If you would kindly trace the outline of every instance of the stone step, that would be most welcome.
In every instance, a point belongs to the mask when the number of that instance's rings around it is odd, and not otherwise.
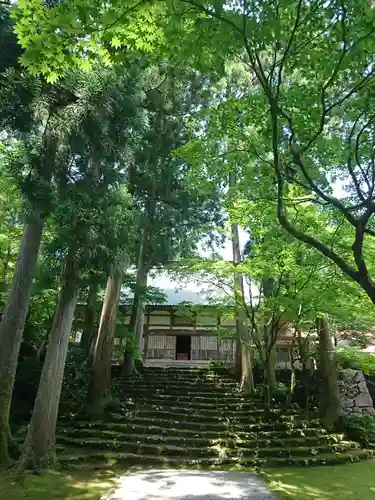
[[[373,458],[373,453],[369,450],[354,450],[356,449],[341,453],[331,453],[314,456],[286,457],[270,457],[266,458],[244,457],[240,458],[234,457],[222,458],[182,457],[170,457],[151,455],[142,455],[127,453],[99,452],[95,453],[83,453],[79,450],[73,450],[69,453],[59,455],[59,460],[65,467],[82,469],[82,464],[89,463],[91,467],[98,468],[106,468],[116,465],[121,465],[125,466],[136,465],[191,467],[221,467],[225,465],[235,467],[244,467],[265,466],[278,467],[289,466],[332,465],[351,462]]]
[[[321,421],[317,419],[293,421],[288,420],[277,422],[262,422],[237,424],[229,422],[227,423],[221,423],[209,421],[207,422],[194,422],[190,420],[183,421],[153,417],[154,418],[143,418],[136,415],[128,418],[113,414],[114,415],[108,416],[108,422],[118,423],[122,421],[124,425],[136,425],[145,427],[149,426],[153,426],[170,429],[181,429],[192,430],[196,432],[212,432],[217,434],[223,432],[248,432],[274,430],[286,430],[294,428],[303,429],[307,427],[322,427]]]
[[[87,450],[106,450],[117,451],[142,455],[157,455],[181,457],[189,457],[191,456],[209,458],[207,457],[235,457],[239,458],[248,457],[262,458],[267,457],[286,457],[315,456],[319,454],[345,452],[354,448],[358,448],[358,444],[351,442],[343,442],[331,445],[325,445],[313,447],[309,447],[305,446],[288,448],[284,447],[271,447],[250,449],[246,448],[232,448],[222,447],[217,445],[209,447],[190,447],[166,444],[155,444],[153,443],[117,441],[112,439],[82,438],[63,437],[59,435],[58,442],[69,447],[83,447]]]
[[[166,374],[160,373],[162,374],[139,374],[135,376],[125,377],[120,376],[112,378],[115,381],[121,381],[125,382],[134,381],[145,381],[150,383],[158,381],[162,381],[166,383],[175,383],[179,382],[194,383],[200,382],[211,383],[221,383],[236,384],[239,382],[232,377],[216,375],[218,376],[195,374],[182,374],[176,373]]]
[[[139,371],[134,374],[125,376],[120,374],[114,376],[113,378],[129,380],[130,379],[144,378],[155,379],[159,378],[182,379],[189,379],[196,378],[210,380],[229,380],[231,381],[236,380],[234,376],[228,372],[222,373],[216,373],[212,371],[204,370],[163,370],[157,371],[144,369],[143,371]]]
[[[91,430],[101,433],[107,431],[117,432],[122,435],[142,435],[171,436],[182,439],[186,438],[211,440],[230,439],[252,440],[263,439],[271,440],[275,438],[290,438],[326,436],[328,435],[327,431],[319,425],[314,427],[302,426],[278,428],[259,429],[259,426],[252,426],[252,430],[246,432],[227,430],[225,432],[192,430],[188,429],[162,427],[150,424],[146,425],[136,425],[129,422],[125,423],[103,422],[74,421],[65,426],[59,425],[59,434],[67,433],[66,428],[70,433],[73,425],[76,433],[82,430]]]
[[[112,382],[120,384],[141,383],[151,385],[154,383],[163,383],[164,385],[175,384],[184,384],[188,385],[190,384],[194,385],[198,384],[217,385],[226,385],[232,387],[240,385],[237,380],[229,378],[217,377],[216,378],[210,377],[194,377],[166,376],[155,376],[155,378],[147,376],[140,376],[136,377],[131,377],[127,378],[123,377],[114,378]]]
[[[261,418],[266,418],[264,410],[262,409],[254,408],[251,404],[246,408],[239,408],[235,407],[231,408],[226,407],[210,408],[200,407],[199,405],[190,407],[176,406],[171,404],[159,403],[150,403],[148,400],[143,402],[139,402],[125,403],[125,406],[133,410],[137,411],[137,414],[152,412],[151,416],[154,416],[162,414],[179,414],[188,417],[195,415],[202,417],[217,418],[221,418],[226,415],[231,418],[243,417],[246,418],[252,418],[256,417]],[[267,415],[267,419],[274,419],[280,416],[295,416],[301,419],[303,414],[295,409],[286,409],[278,408],[276,409],[270,409]],[[305,414],[303,418],[307,418]],[[311,414],[312,418],[315,415]]]
[[[183,391],[215,392],[228,391],[240,392],[239,385],[234,383],[232,384],[206,383],[208,382],[191,383],[176,381],[172,383],[165,383],[164,381],[146,382],[142,380],[137,381],[128,381],[130,382],[122,381],[113,383],[114,388],[121,390],[133,389],[150,390],[161,389],[166,390],[172,390],[179,389]]]
[[[135,386],[119,387],[115,388],[116,392],[126,395],[133,394],[145,397],[151,396],[156,394],[169,395],[174,395],[178,396],[183,395],[190,398],[199,397],[221,398],[226,397],[227,398],[243,397],[243,393],[239,390],[230,390],[223,388],[204,388],[200,387],[194,388],[186,388],[177,386],[161,386],[157,387],[133,387]]]
[[[334,445],[344,441],[344,434],[326,434],[322,433],[315,436],[294,436],[287,435],[280,439],[280,432],[254,433],[245,439],[241,439],[233,437],[212,439],[181,436],[133,434],[125,434],[115,430],[92,429],[68,427],[60,430],[58,436],[66,438],[68,437],[85,439],[90,438],[112,440],[112,442],[140,442],[151,444],[185,446],[193,448],[200,447],[209,447],[217,445],[228,448],[235,448],[237,447],[249,449],[264,448],[269,446],[290,448],[307,446],[312,447],[327,445]]]
[[[138,374],[140,375],[126,377],[124,376],[114,377],[113,380],[120,383],[142,382],[151,384],[160,381],[164,383],[169,383],[167,382],[176,383],[197,383],[220,384],[238,385],[238,381],[230,377],[201,375],[187,376],[177,374],[173,375],[168,375],[158,374],[153,378],[152,376],[143,374]]]
[[[167,393],[154,391],[154,392],[149,391],[145,392],[133,390],[117,393],[119,398],[125,400],[129,398],[138,399],[148,399],[146,400],[157,398],[161,400],[163,399],[168,400],[173,400],[181,404],[189,405],[189,402],[194,401],[196,403],[222,404],[224,403],[228,405],[235,404],[239,404],[250,401],[253,402],[254,406],[261,407],[265,405],[261,401],[257,402],[250,398],[247,398],[242,395],[231,392],[218,394],[206,393],[201,394],[196,392],[185,393],[183,394],[177,391],[173,393]]]
[[[63,463],[80,468],[86,464],[99,468],[119,464],[126,466],[135,465],[205,467],[240,467],[330,464],[353,461],[371,457],[372,453],[367,450],[360,450],[357,443],[346,441],[342,435],[328,433],[316,414],[307,416],[294,409],[285,409],[280,406],[265,412],[264,402],[256,398],[244,396],[235,380],[227,375],[213,375],[209,370],[172,368],[145,368],[143,373],[135,377],[114,379],[113,390],[125,404],[123,414],[106,414],[106,421],[90,422],[82,420],[59,422],[57,433],[57,444],[65,449],[59,456]]]
[[[207,376],[231,376],[230,367],[217,369],[213,370],[208,368],[200,367],[188,367],[184,368],[182,367],[152,367],[144,366],[140,371],[141,373],[146,374],[159,374],[167,374],[176,373],[180,375],[199,374]]]
[[[190,400],[184,397],[180,397],[157,395],[152,396],[154,397],[142,398],[134,398],[130,397],[126,398],[122,398],[125,403],[130,404],[137,402],[140,404],[149,404],[167,408],[168,407],[182,407],[194,409],[198,409],[216,411],[216,410],[223,411],[227,410],[230,411],[234,411],[239,409],[244,410],[264,412],[264,402],[258,400],[248,399],[239,401],[237,400],[230,402],[221,399],[216,402],[206,399],[205,397],[203,403],[201,399],[197,400]],[[280,411],[285,410],[280,406],[275,406],[275,404],[271,410]]]
[[[200,424],[209,423],[242,425],[246,424],[266,422],[292,422],[305,421],[307,416],[296,413],[283,413],[279,412],[270,414],[266,416],[260,413],[254,414],[244,413],[235,415],[232,413],[225,412],[214,415],[207,415],[196,412],[184,412],[179,410],[173,411],[162,410],[153,408],[138,408],[132,411],[131,419],[148,419],[150,422],[156,419],[175,422],[188,422],[193,425],[195,423]]]

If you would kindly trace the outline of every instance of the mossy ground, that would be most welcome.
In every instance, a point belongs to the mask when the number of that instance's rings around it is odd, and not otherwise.
[[[375,461],[371,460],[347,465],[304,468],[291,468],[256,470],[268,482],[271,490],[282,500],[373,500],[375,496],[375,487],[373,478],[375,474]],[[50,473],[40,476],[27,476],[17,479],[5,474],[0,475],[0,498],[8,500],[19,500],[23,499],[34,500],[66,499],[75,500],[99,500],[103,494],[112,490],[118,476],[141,470],[145,470],[149,467],[131,467],[127,471],[119,469],[99,472],[90,470],[75,471],[69,474],[63,473]],[[249,473],[255,472],[249,469]]]
[[[103,494],[109,491],[113,488],[116,478],[115,474],[111,471],[105,472],[99,472],[84,471],[71,474],[57,473],[47,473],[39,476],[33,475],[29,476],[27,475],[17,478],[5,473],[0,474],[0,499],[9,500],[49,500],[53,499],[86,500],[99,500]]]
[[[282,500],[375,500],[375,484],[374,480],[375,472],[375,460],[370,460],[362,462],[343,465],[306,468],[293,468],[269,469],[264,473],[270,485],[270,487]]]

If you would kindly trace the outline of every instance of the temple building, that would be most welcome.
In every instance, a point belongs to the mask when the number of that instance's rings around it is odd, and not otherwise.
[[[204,365],[213,360],[221,360],[229,364],[234,362],[235,356],[235,330],[236,324],[233,314],[221,313],[213,306],[199,306],[198,312],[191,314],[182,314],[180,306],[166,305],[147,305],[145,311],[143,326],[143,339],[141,347],[146,356],[146,364],[154,366],[166,366],[181,365],[185,366]],[[286,327],[280,331],[276,344],[277,360],[277,368],[289,368],[291,364],[291,349],[295,349],[292,333]],[[125,311],[125,324],[128,325],[130,320],[130,311]],[[115,344],[121,342],[120,338],[115,340]]]

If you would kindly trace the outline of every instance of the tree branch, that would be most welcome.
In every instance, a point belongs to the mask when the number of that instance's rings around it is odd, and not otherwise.
[[[278,99],[280,91],[282,80],[282,73],[286,59],[288,56],[295,37],[295,35],[299,26],[300,18],[301,16],[302,0],[299,0],[297,7],[297,10],[295,22],[285,50],[280,61],[279,66],[277,82],[276,87],[276,99]]]
[[[359,275],[355,268],[350,265],[338,254],[336,252],[320,241],[313,237],[304,233],[293,226],[287,217],[284,202],[284,180],[282,175],[279,152],[278,137],[278,126],[277,109],[274,107],[271,108],[272,130],[272,145],[274,160],[274,167],[276,175],[278,187],[278,195],[277,214],[280,224],[294,237],[312,247],[315,248],[332,261],[339,266],[340,269],[358,283],[360,283],[359,279]]]
[[[357,220],[351,213],[343,203],[336,198],[332,196],[325,193],[321,190],[313,180],[309,174],[303,162],[299,152],[294,152],[292,151],[294,163],[299,167],[309,186],[311,190],[324,200],[336,208],[345,215],[346,219],[355,227],[357,223]]]
[[[361,188],[356,175],[355,174],[352,164],[352,158],[351,145],[355,130],[360,119],[361,119],[365,112],[364,111],[359,114],[354,123],[351,129],[348,139],[349,157],[348,155],[347,166],[348,170],[351,177],[355,186],[356,191],[359,198],[361,200],[364,202],[366,201],[364,196],[363,196]]]

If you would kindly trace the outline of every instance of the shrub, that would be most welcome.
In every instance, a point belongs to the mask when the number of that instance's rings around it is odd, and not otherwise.
[[[287,386],[280,382],[273,382],[270,387],[270,393],[271,401],[278,403],[285,403],[288,399],[289,390]],[[256,387],[256,394],[260,397],[265,399],[267,388],[267,383],[262,383]]]
[[[112,398],[108,400],[107,400],[104,405],[104,411],[107,413],[123,413],[123,412],[125,408],[124,404],[117,398]]]
[[[60,403],[60,414],[74,413],[80,409],[86,398],[88,385],[90,379],[91,369],[91,359],[86,357],[84,350],[78,347],[72,345],[69,349],[66,361]]]
[[[225,362],[222,360],[211,360],[209,363],[209,369],[224,368],[225,366]]]
[[[307,372],[296,372],[296,384],[293,392],[291,396],[291,402],[296,403],[301,408],[305,410],[314,410],[320,406],[320,393],[322,385],[322,380],[319,372],[315,372],[311,373]]]
[[[349,438],[358,441],[364,445],[368,447],[371,443],[375,443],[375,416],[369,415],[351,415],[343,418],[343,422],[345,430]]]
[[[76,412],[81,406],[86,397],[91,368],[91,361],[86,358],[83,350],[75,346],[69,348],[64,372],[64,376],[60,401],[60,414],[64,415]],[[21,422],[27,421],[30,419],[36,395],[43,366],[43,362],[35,356],[33,357],[27,357],[21,360],[18,365],[15,384],[12,401],[11,416],[12,423],[16,425]]]
[[[350,347],[340,348],[334,351],[334,358],[338,369],[346,369],[348,368],[362,371],[366,375],[375,375],[375,357],[369,354],[362,352],[356,348]]]
[[[29,421],[37,392],[43,364],[37,357],[27,357],[19,361],[17,369],[15,384],[12,398],[11,415],[11,420],[14,425],[22,422]]]

